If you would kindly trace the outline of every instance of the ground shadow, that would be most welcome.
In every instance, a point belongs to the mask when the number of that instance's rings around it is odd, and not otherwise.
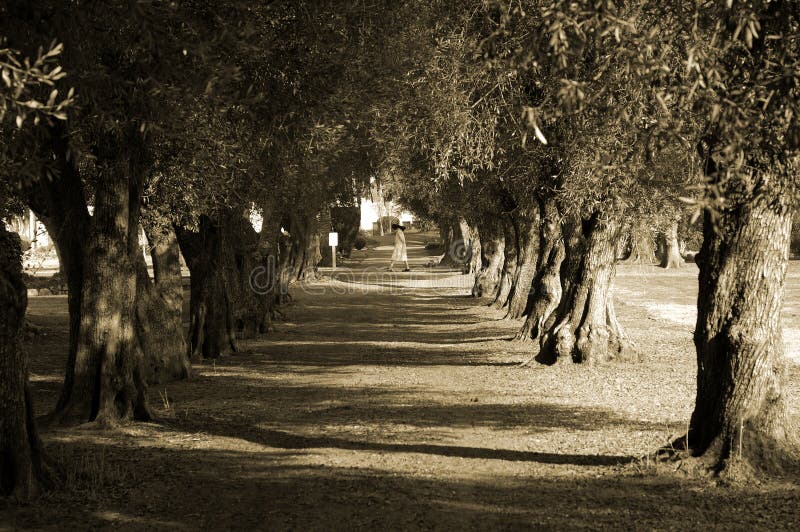
[[[751,529],[792,529],[796,523],[796,508],[800,499],[797,489],[788,486],[719,488],[678,476],[638,474],[617,468],[612,475],[558,478],[510,476],[433,478],[422,473],[399,474],[395,471],[372,467],[351,468],[298,462],[302,455],[279,450],[262,452],[207,449],[139,448],[120,436],[121,441],[93,440],[87,436],[82,441],[58,443],[59,448],[90,460],[104,455],[108,473],[95,479],[79,479],[67,489],[27,506],[0,501],[0,521],[15,529],[148,530],[264,530],[443,529],[462,530],[513,529],[619,529],[623,528],[660,529],[668,523],[670,528],[691,530],[700,527]],[[289,448],[306,443],[278,436],[274,437]]]

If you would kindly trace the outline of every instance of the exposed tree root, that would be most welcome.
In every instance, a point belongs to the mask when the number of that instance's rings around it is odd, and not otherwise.
[[[703,449],[693,444],[691,436],[685,434],[655,452],[655,459],[662,463],[676,464],[675,468],[693,476],[713,478],[726,483],[739,484],[768,479],[790,478],[795,479],[800,473],[800,443],[795,433],[777,438],[755,429],[748,423],[742,423],[738,430],[726,438],[721,436],[714,439],[709,446]]]

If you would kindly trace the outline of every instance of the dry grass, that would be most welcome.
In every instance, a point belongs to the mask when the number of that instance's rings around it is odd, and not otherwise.
[[[647,454],[684,433],[692,405],[695,367],[690,325],[682,311],[693,302],[694,265],[679,272],[625,266],[618,280],[618,317],[646,357],[643,364],[613,364],[603,367],[516,367],[531,347],[508,341],[518,324],[501,320],[501,314],[465,296],[464,288],[435,289],[454,274],[417,272],[422,282],[415,283],[407,273],[351,281],[370,289],[342,295],[333,292],[347,280],[330,280],[313,286],[319,293],[297,292],[286,321],[267,337],[247,343],[245,353],[199,367],[195,379],[151,390],[151,401],[160,421],[120,428],[110,433],[78,428],[44,434],[49,447],[72,471],[68,488],[32,505],[0,507],[0,522],[21,528],[128,529],[330,529],[649,528],[663,529],[750,528],[792,529],[797,524],[800,493],[794,478],[754,486],[722,487],[684,473],[677,464],[656,465]],[[66,323],[63,299],[39,298],[31,300],[31,319],[46,330],[30,344],[38,411],[52,406],[62,370]],[[794,263],[785,321],[797,328],[800,268]],[[371,251],[360,265],[380,265],[389,252]],[[798,370],[793,367],[790,395],[798,398]],[[388,290],[396,279],[402,279],[403,290]],[[412,262],[423,265],[428,259],[419,253]]]

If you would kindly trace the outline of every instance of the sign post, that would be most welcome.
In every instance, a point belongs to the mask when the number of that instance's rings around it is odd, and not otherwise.
[[[329,244],[331,248],[332,256],[332,269],[336,270],[336,248],[338,245],[338,232],[329,232]]]

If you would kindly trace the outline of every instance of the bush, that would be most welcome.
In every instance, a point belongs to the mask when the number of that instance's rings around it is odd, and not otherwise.
[[[367,243],[366,239],[363,235],[359,234],[355,236],[355,239],[353,245],[356,250],[361,250],[365,248]]]
[[[49,289],[54,294],[61,294],[66,293],[67,289],[66,279],[65,279],[60,271],[50,276],[36,276],[26,273],[23,274],[23,278],[27,289]]]

